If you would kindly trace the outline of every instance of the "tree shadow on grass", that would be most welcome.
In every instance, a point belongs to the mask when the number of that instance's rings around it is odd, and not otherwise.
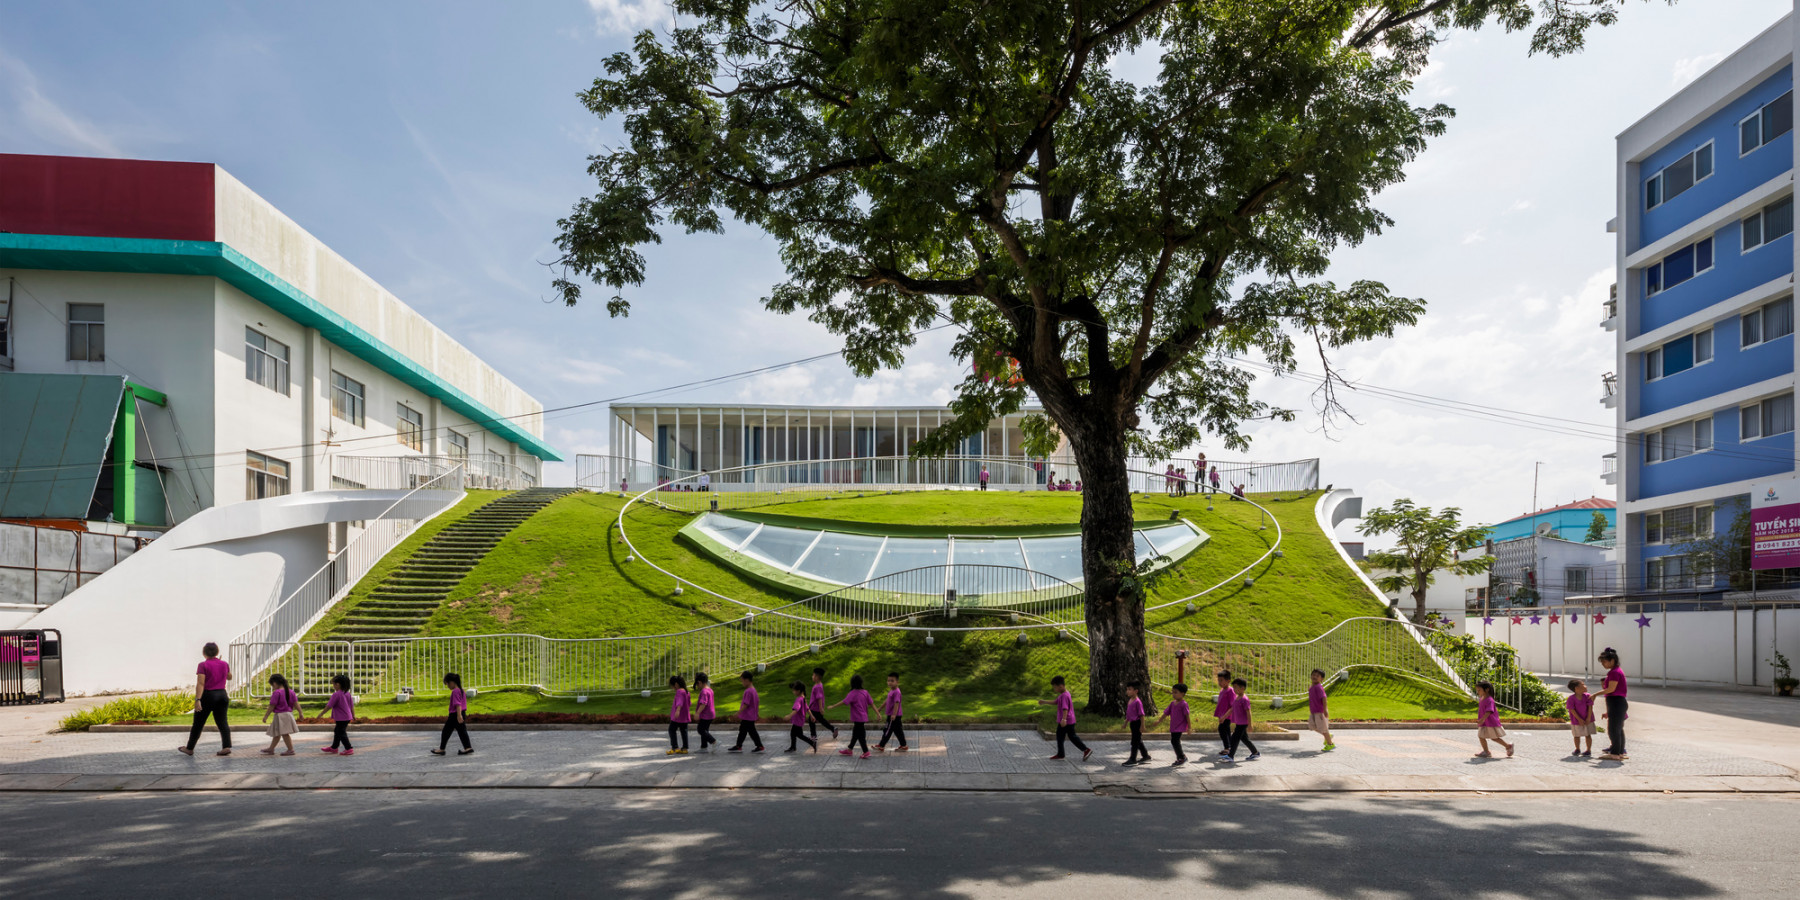
[[[1212,797],[1151,802],[1078,794],[714,791],[469,791],[15,794],[8,801],[15,822],[33,822],[26,840],[9,842],[0,888],[8,896],[115,892],[129,885],[134,896],[182,895],[242,878],[245,889],[311,886],[308,893],[401,896],[573,892],[627,900],[696,896],[810,896],[852,894],[865,898],[963,897],[1017,888],[1037,894],[1094,896],[1106,891],[1269,892],[1426,899],[1499,891],[1518,896],[1708,897],[1728,892],[1718,879],[1733,869],[1695,867],[1622,824],[1681,834],[1679,801],[1582,800],[1581,824],[1570,823],[1568,802],[1382,798]]]

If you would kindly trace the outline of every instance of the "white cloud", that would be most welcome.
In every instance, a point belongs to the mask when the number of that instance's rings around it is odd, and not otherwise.
[[[1468,234],[1460,241],[1464,245],[1471,245],[1480,243],[1486,240],[1483,230],[1478,229]]]
[[[1724,58],[1725,53],[1716,52],[1677,60],[1672,69],[1671,84],[1675,87],[1681,87],[1694,80]]]
[[[1532,201],[1527,199],[1521,199],[1516,201],[1509,207],[1508,212],[1522,212],[1532,209],[1534,205]]]
[[[631,33],[666,23],[672,19],[672,12],[665,0],[586,0],[595,17],[598,31],[603,34],[620,33]]]
[[[45,94],[35,73],[22,61],[0,52],[0,81],[10,82],[10,93],[13,104],[10,117],[16,116],[16,125],[47,142],[56,149],[106,157],[122,157],[126,155],[113,138],[97,125],[71,112]]]
[[[565,360],[560,364],[562,368],[558,375],[559,380],[575,384],[596,385],[608,382],[624,373],[618,367],[596,361],[579,359]]]

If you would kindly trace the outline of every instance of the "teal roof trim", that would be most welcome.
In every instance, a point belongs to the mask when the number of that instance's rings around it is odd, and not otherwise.
[[[113,428],[125,387],[124,376],[6,373],[0,375],[0,440],[0,517],[86,519],[113,436]]]
[[[214,276],[300,324],[318,329],[325,337],[405,383],[443,401],[448,406],[545,461],[562,461],[561,455],[540,438],[482,404],[421,365],[223,242],[0,233],[0,266],[12,268]]]

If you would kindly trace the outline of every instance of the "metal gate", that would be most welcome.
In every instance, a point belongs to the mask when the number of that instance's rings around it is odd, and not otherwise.
[[[0,705],[16,705],[61,702],[65,699],[63,687],[60,631],[53,629],[0,631]]]

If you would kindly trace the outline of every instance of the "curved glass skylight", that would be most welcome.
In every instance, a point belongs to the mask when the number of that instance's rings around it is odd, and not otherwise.
[[[1022,537],[949,535],[945,537],[887,536],[830,531],[755,522],[709,511],[682,530],[726,562],[754,563],[750,568],[771,569],[804,581],[829,585],[854,585],[892,574],[931,566],[968,565],[1012,567],[1046,575],[1040,588],[1052,586],[1056,580],[1078,585],[1082,582],[1081,539],[1078,534]],[[1167,557],[1158,567],[1170,564],[1196,550],[1208,536],[1189,522],[1176,521],[1136,530],[1133,539],[1139,560]]]

